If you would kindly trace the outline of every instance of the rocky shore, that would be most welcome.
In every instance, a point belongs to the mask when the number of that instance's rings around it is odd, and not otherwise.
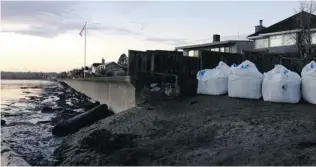
[[[191,98],[160,102],[152,102],[114,115],[99,121],[92,125],[84,128],[73,134],[66,137],[59,148],[54,153],[58,161],[55,165],[177,165],[316,165],[316,130],[316,106],[304,103],[296,104],[282,104],[270,103],[259,100],[251,100],[232,98],[225,96],[198,96]]]
[[[25,97],[13,102],[2,108],[1,115],[1,146],[6,146],[13,150],[14,154],[18,154],[30,164],[33,165],[52,165],[56,163],[53,153],[56,148],[60,146],[60,144],[63,139],[62,137],[54,137],[52,134],[52,128],[59,123],[82,113],[100,104],[93,101],[85,95],[78,92],[62,83],[53,83],[46,85],[28,86],[30,87],[22,86],[20,89],[22,90]],[[6,156],[6,154],[11,153],[1,149],[1,151],[2,160],[5,156],[9,164],[14,164],[15,160],[8,158],[17,156]],[[32,95],[35,91],[36,96]]]

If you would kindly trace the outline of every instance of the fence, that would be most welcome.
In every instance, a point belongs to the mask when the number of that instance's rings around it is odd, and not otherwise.
[[[199,58],[193,57],[183,56],[183,52],[171,51],[148,51],[144,52],[140,51],[135,51],[129,50],[129,75],[136,76],[142,73],[153,73],[176,74],[185,77],[191,77],[195,76],[198,71],[202,69],[208,69],[215,68],[221,60],[230,66],[233,64],[239,64],[246,60],[253,62],[261,73],[269,71],[274,68],[275,64],[281,64],[290,70],[299,73],[301,73],[302,68],[311,61],[316,59],[303,59],[297,58],[297,54],[293,53],[280,54],[280,53],[254,52],[245,52],[242,54],[224,53],[220,52],[204,51],[199,51]]]
[[[128,71],[129,75],[133,76],[137,76],[141,73],[157,73],[172,74],[176,74],[182,76],[190,76],[195,75],[200,69],[200,60],[199,58],[183,56],[183,52],[169,51],[145,51],[147,52],[129,50],[129,62]]]
[[[200,51],[201,64],[201,68],[205,69],[206,68],[212,68],[216,67],[220,60],[221,61],[222,61],[229,65],[235,64],[239,64],[246,60],[248,60],[254,63],[257,67],[260,72],[265,72],[269,71],[274,68],[275,64],[281,64],[290,70],[299,73],[301,73],[302,68],[311,61],[316,59],[301,59],[296,57],[298,56],[294,53],[288,53],[284,54],[278,53],[256,52],[245,52],[242,54],[225,53],[208,51]]]
[[[286,57],[282,57],[280,61],[282,61],[279,63],[286,67],[290,70],[298,73],[299,74],[300,74],[302,70],[306,65],[307,64],[314,60],[315,62],[316,60],[316,58],[312,59],[311,58],[307,59],[297,58]]]

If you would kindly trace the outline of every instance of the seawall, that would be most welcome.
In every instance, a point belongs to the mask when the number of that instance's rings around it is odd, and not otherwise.
[[[74,89],[84,94],[93,99],[98,101],[102,104],[107,104],[110,110],[116,113],[132,108],[136,106],[138,102],[138,95],[135,86],[131,82],[131,76],[118,76],[116,77],[112,77],[92,78],[64,79],[60,81],[62,81]]]

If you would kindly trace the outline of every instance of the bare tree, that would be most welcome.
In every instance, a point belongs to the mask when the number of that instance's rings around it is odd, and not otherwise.
[[[314,0],[310,0],[312,1],[304,1],[300,2],[300,6],[299,11],[296,11],[297,15],[295,22],[296,25],[292,26],[294,30],[291,36],[292,40],[294,40],[301,58],[306,58],[316,51],[315,47],[313,44],[313,39],[316,31],[313,30],[313,25],[315,25],[316,18],[315,13],[316,15],[316,1]]]

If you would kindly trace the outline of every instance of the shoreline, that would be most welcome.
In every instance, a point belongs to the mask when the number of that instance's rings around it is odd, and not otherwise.
[[[231,98],[224,96],[196,96],[190,98],[159,102],[150,102],[103,119],[66,137],[61,146],[55,151],[55,155],[60,162],[55,165],[147,165],[268,165],[316,165],[316,160],[313,155],[316,150],[314,139],[316,139],[315,125],[316,115],[316,106],[304,103],[292,104],[271,103],[260,100],[254,100]]]
[[[148,165],[268,165],[312,165],[316,164],[313,154],[316,150],[315,143],[316,135],[314,131],[316,116],[316,106],[305,103],[292,104],[282,103],[271,103],[260,100],[255,100],[232,98],[225,96],[208,96],[198,95],[193,97],[145,103],[133,108],[113,115],[98,121],[62,138],[61,142],[52,155],[57,159],[55,163],[50,165],[61,165],[65,166],[74,165]],[[64,99],[74,96],[88,98],[87,96],[75,90],[62,82],[56,82],[64,87],[66,96],[68,90],[73,93]],[[81,113],[63,115],[61,111],[59,122],[73,117]],[[60,103],[67,103],[61,97]],[[59,123],[52,121],[53,125]]]
[[[78,115],[86,110],[88,106],[82,106],[82,104],[92,104],[93,102],[90,98],[81,93],[76,91],[67,85],[57,82],[49,81],[53,83],[45,86],[40,83],[26,87],[22,85],[20,87],[22,93],[24,94],[22,98],[8,103],[8,105],[4,105],[4,110],[1,114],[1,119],[6,120],[6,124],[1,126],[1,130],[2,136],[1,145],[8,147],[14,151],[14,155],[18,154],[31,165],[53,165],[55,162],[53,155],[54,148],[59,148],[59,143],[63,138],[53,137],[51,130],[55,125],[62,121]],[[35,96],[30,93],[36,90],[41,93]],[[13,156],[5,156],[5,152],[1,154],[2,158],[9,158]],[[20,104],[27,104],[27,106],[24,105],[20,106]],[[22,111],[24,110],[29,110],[26,112]],[[45,106],[47,110],[44,111]],[[12,162],[15,160],[11,158]]]

